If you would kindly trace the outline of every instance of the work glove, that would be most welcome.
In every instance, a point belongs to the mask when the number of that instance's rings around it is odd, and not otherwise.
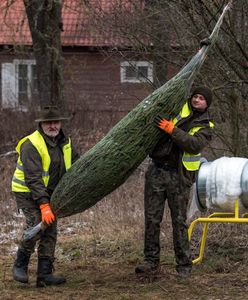
[[[169,134],[173,134],[172,133],[174,129],[174,125],[172,121],[169,121],[164,118],[161,118],[160,116],[156,116],[158,117],[155,117],[154,121],[157,127],[158,127],[162,130]]]
[[[55,222],[55,217],[52,211],[49,203],[45,203],[47,204],[41,204],[40,207],[42,218],[42,222],[44,222],[48,224],[49,225],[53,223],[54,220]]]

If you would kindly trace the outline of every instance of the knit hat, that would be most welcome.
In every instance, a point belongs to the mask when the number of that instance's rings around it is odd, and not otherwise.
[[[201,94],[206,100],[208,108],[210,106],[212,102],[212,98],[213,98],[211,89],[206,86],[199,86],[195,88],[192,92],[190,99],[192,99],[193,96],[197,94]]]

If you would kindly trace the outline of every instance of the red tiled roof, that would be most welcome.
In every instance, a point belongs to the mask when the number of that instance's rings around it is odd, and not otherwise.
[[[130,45],[130,43],[126,37],[121,35],[108,27],[106,22],[102,22],[100,26],[97,26],[97,21],[89,7],[93,7],[95,12],[97,11],[99,16],[107,17],[109,13],[110,16],[112,11],[120,12],[120,9],[124,13],[132,14],[135,8],[131,6],[128,0],[88,0],[89,6],[82,4],[88,1],[74,0],[65,0],[62,12],[63,24],[63,28],[64,30],[61,35],[62,45],[65,46],[111,46]],[[1,0],[0,7],[0,20],[1,24],[0,29],[0,45],[32,45],[32,41],[27,18],[24,7],[23,0],[15,0],[11,5],[7,5],[9,1],[5,0]],[[103,28],[103,24],[106,24],[106,28]]]

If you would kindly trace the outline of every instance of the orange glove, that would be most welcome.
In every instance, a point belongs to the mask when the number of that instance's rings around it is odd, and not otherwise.
[[[49,203],[45,203],[47,204],[41,204],[40,207],[42,218],[42,222],[46,222],[49,225],[53,223],[54,220],[55,222],[55,217],[52,211]]]
[[[169,121],[164,118],[159,117],[155,117],[155,120],[154,120],[157,127],[158,127],[164,131],[169,134],[172,134],[173,131],[175,126],[174,125],[172,121]]]

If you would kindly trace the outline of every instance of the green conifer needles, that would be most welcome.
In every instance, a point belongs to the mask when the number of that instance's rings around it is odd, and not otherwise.
[[[172,117],[178,114],[183,105],[197,73],[204,61],[208,51],[213,45],[217,38],[220,27],[226,11],[230,8],[230,3],[224,9],[212,33],[209,38],[212,42],[210,46],[203,46],[182,70],[174,77],[146,98],[117,124],[105,137],[79,159],[64,176],[58,185],[52,197],[51,202],[54,211],[58,217],[63,217],[72,215],[83,211],[91,207],[104,197],[113,191],[125,181],[147,156],[152,150],[161,136],[161,132],[153,124],[154,117],[162,113],[169,115]]]

